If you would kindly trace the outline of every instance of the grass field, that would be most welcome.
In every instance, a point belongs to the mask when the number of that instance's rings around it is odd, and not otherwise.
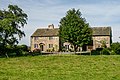
[[[0,80],[120,80],[120,56],[116,55],[108,56],[110,55],[103,56],[105,55],[93,56],[89,56],[71,55],[51,55],[47,56],[32,56],[24,57],[8,58],[0,58]]]

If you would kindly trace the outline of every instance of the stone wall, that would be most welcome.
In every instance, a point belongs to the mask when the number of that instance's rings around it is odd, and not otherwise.
[[[49,44],[53,44],[54,50],[55,51],[59,51],[59,37],[31,37],[31,51],[33,51],[35,49],[40,49],[40,44],[43,44],[43,51],[45,51],[46,52],[49,48],[50,50]],[[95,48],[100,48],[102,44],[101,41],[105,41],[106,42],[106,46],[109,47],[110,47],[110,39],[111,41],[110,36],[93,36],[93,46],[86,46],[88,52],[89,51],[97,49]],[[69,45],[69,48],[69,49],[73,49],[70,47],[71,46],[70,43],[66,42],[63,44],[63,46],[68,45]],[[35,44],[39,45],[37,46],[39,47],[35,48]]]
[[[100,48],[102,44],[101,41],[105,41],[107,47],[110,47],[110,39],[111,41],[110,36],[93,36],[93,49]]]
[[[59,49],[59,37],[31,37],[31,51],[33,51],[35,49],[40,49],[40,44],[44,45],[43,46],[43,51],[47,51],[49,49],[49,45],[52,44],[53,44],[54,50],[54,51],[58,51]],[[39,45],[37,46],[39,47],[35,48],[35,44]]]

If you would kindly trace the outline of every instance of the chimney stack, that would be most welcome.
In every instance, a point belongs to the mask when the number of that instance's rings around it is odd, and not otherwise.
[[[53,25],[48,25],[48,29],[54,29],[54,25],[52,24]]]

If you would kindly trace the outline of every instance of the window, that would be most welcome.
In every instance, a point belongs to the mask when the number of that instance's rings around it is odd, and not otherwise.
[[[34,37],[34,40],[38,40],[38,37]]]
[[[38,44],[34,44],[34,48],[38,48]]]
[[[49,48],[53,48],[53,44],[49,44]]]
[[[49,40],[53,40],[53,37],[49,37]]]

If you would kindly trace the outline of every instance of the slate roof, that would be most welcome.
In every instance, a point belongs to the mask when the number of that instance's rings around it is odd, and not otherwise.
[[[47,37],[54,36],[58,36],[59,32],[59,28],[50,29],[46,28],[44,29],[37,29],[32,35],[32,37],[36,37],[34,36],[41,37]],[[93,32],[93,36],[111,36],[111,27],[92,27]]]
[[[93,27],[92,26],[93,36],[111,36],[112,35],[111,32],[111,27]]]
[[[36,37],[34,36],[41,37],[47,37],[54,36],[58,36],[59,32],[59,28],[50,29],[46,28],[47,29],[37,29],[32,35],[32,37]]]

